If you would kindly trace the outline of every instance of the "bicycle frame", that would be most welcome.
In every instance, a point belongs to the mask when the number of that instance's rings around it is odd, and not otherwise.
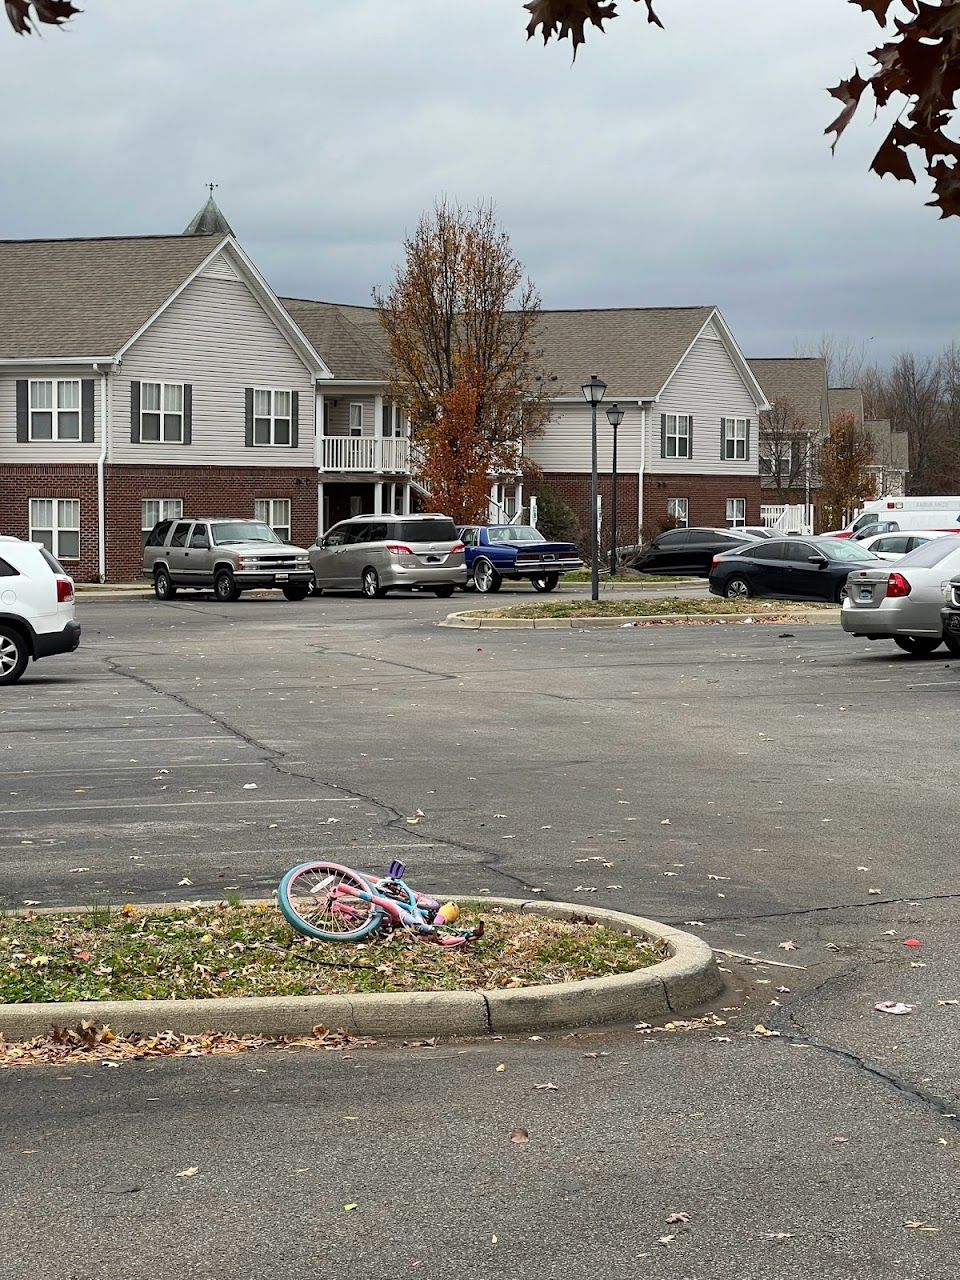
[[[337,885],[336,896],[345,900],[354,899],[370,903],[390,919],[395,927],[411,930],[442,945],[455,946],[482,936],[483,928],[482,923],[472,930],[457,930],[445,925],[443,931],[429,920],[426,913],[434,913],[441,907],[437,899],[413,891],[399,876],[392,875],[378,880],[363,873],[356,874],[368,884],[368,890],[358,892],[350,886]]]

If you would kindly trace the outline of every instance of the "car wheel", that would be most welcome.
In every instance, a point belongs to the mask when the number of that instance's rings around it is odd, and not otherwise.
[[[172,598],[176,593],[176,588],[173,584],[169,574],[166,568],[161,567],[156,570],[154,577],[154,589],[157,600],[166,600]]]
[[[921,657],[928,656],[941,646],[942,640],[928,637],[911,637],[894,637],[894,643],[901,649],[915,657]]]
[[[477,591],[482,594],[494,593],[500,590],[502,583],[502,578],[490,561],[484,558],[479,558],[475,564],[473,574],[473,582]]]
[[[725,597],[729,599],[749,599],[753,594],[751,586],[747,580],[738,576],[734,576],[727,581],[724,590]]]
[[[559,583],[559,573],[548,573],[531,579],[533,585],[536,591],[543,593],[548,593],[554,591]]]
[[[434,593],[437,597],[442,599],[449,598],[452,596],[455,590],[455,585],[447,584],[433,588]]]
[[[841,584],[837,589],[834,596],[835,603],[842,605],[844,601],[848,598],[849,592],[847,587],[845,584]]]
[[[369,566],[362,572],[361,583],[361,590],[363,595],[369,599],[382,598],[386,593],[385,589],[381,587],[378,575],[374,568]]]
[[[310,592],[311,588],[307,583],[294,583],[286,586],[282,588],[282,592],[285,598],[289,601],[298,602],[304,600]]]
[[[217,573],[214,582],[214,591],[216,599],[222,602],[234,602],[239,598],[241,591],[232,574],[225,569]]]
[[[12,684],[19,680],[28,665],[29,653],[24,636],[12,628],[0,626],[0,685]]]

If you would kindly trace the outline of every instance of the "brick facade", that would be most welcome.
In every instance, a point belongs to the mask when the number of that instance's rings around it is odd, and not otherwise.
[[[185,516],[217,515],[252,518],[256,499],[289,499],[291,503],[291,538],[299,546],[310,546],[317,534],[317,472],[313,467],[279,468],[109,465],[105,466],[106,530],[106,581],[132,581],[141,573],[142,561],[141,502],[147,499],[182,499]],[[0,531],[28,539],[30,498],[80,499],[81,560],[65,562],[65,567],[80,583],[98,579],[97,470],[94,464],[50,464],[0,465]]]
[[[572,510],[582,530],[589,531],[591,480],[589,474],[576,473],[544,472],[542,483],[550,487]],[[637,542],[637,527],[639,486],[637,473],[618,475],[617,489],[618,501],[617,521],[619,546],[629,545]],[[600,474],[598,478],[598,491],[601,501],[601,535],[605,546],[609,549],[612,489],[612,476]],[[536,495],[537,482],[528,482],[528,491]]]

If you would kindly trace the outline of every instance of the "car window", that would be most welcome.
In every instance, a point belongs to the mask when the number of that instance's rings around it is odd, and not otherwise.
[[[41,547],[40,552],[43,559],[55,574],[63,576],[70,576],[58,560],[45,548]]]
[[[20,576],[18,571],[11,565],[7,561],[0,558],[0,577],[7,577]]]
[[[921,536],[915,535],[907,539],[907,544],[906,551],[912,551],[919,547],[924,545],[931,540],[928,536]]]
[[[815,546],[811,548],[811,553],[815,552],[825,555],[829,560],[845,562],[860,562],[874,560],[878,558],[875,553],[858,541],[825,538]]]
[[[491,543],[508,542],[542,541],[541,535],[533,527],[518,525],[510,526],[493,526],[488,528],[488,538]]]
[[[464,546],[473,546],[477,545],[477,530],[474,528],[465,528],[460,531],[460,539],[464,544]]]
[[[261,521],[237,521],[216,522],[211,527],[213,545],[221,545],[244,542],[258,542],[281,543],[281,539],[275,534],[270,526]]]
[[[812,555],[823,554],[820,549],[805,541],[791,540],[784,544],[783,558],[788,561],[801,562],[805,561]]]
[[[146,537],[145,546],[163,546],[173,521],[168,519],[158,522]]]
[[[349,525],[345,524],[335,526],[324,537],[324,547],[338,547],[344,545],[347,541]]]
[[[945,558],[958,551],[958,543],[954,536],[945,535],[944,537],[933,539],[905,556],[897,565],[898,572],[902,567],[932,567],[941,563]]]
[[[869,549],[876,553],[904,553],[908,551],[913,540],[903,536],[878,538]]]
[[[366,543],[385,542],[388,536],[386,523],[374,522],[358,526],[358,536],[353,541]]]
[[[196,525],[190,539],[190,547],[193,549],[209,549],[209,543],[207,527],[204,525]]]
[[[660,534],[655,540],[655,546],[662,548],[666,548],[677,547],[688,544],[694,537],[696,531],[686,530],[673,530]]]
[[[186,521],[178,524],[175,529],[171,541],[171,546],[176,547],[185,547],[189,532],[192,526],[192,522]]]
[[[751,544],[742,547],[740,554],[749,558],[766,561],[784,560],[784,548],[788,545],[782,542],[764,541],[755,545]]]
[[[456,527],[451,519],[409,519],[397,523],[392,533],[400,541],[405,543],[445,541],[454,542],[458,541]]]

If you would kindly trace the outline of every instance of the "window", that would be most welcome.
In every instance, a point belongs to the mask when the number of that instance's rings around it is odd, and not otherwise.
[[[728,525],[732,527],[740,527],[746,524],[746,502],[745,498],[728,498],[725,505],[726,511],[726,520]]]
[[[40,543],[45,549],[59,560],[78,560],[80,556],[80,501],[75,499],[31,499],[29,506],[30,540]]]
[[[659,535],[654,541],[654,545],[660,548],[678,548],[679,546],[689,544],[693,535],[687,532],[675,531],[668,531]]]
[[[417,519],[416,517],[398,522],[394,525],[393,534],[401,543],[422,542],[458,542],[457,531],[451,519]]]
[[[289,446],[291,442],[292,402],[292,392],[288,390],[276,390],[255,388],[253,392],[253,442],[255,446]]]
[[[350,515],[352,517],[362,514],[363,500],[361,496],[357,495],[351,495],[349,499]]]
[[[141,409],[140,440],[146,442],[183,443],[183,412],[184,390],[182,383],[145,382],[141,383]]]
[[[182,518],[183,504],[181,499],[148,499],[141,502],[141,529],[145,545],[160,545],[163,540],[155,541],[148,541],[150,532],[162,521],[166,521],[164,533],[172,520]]]
[[[177,524],[171,540],[171,547],[175,547],[182,548],[186,546],[189,532],[191,528],[191,522],[187,521]]]
[[[257,499],[255,503],[254,519],[269,525],[280,540],[289,543],[291,536],[291,501],[287,499]]]
[[[361,526],[361,533],[357,541],[365,543],[374,543],[385,542],[388,537],[388,528],[386,523],[371,522]]]
[[[30,380],[30,439],[39,441],[50,440],[81,440],[80,414],[81,398],[80,380]]]
[[[465,547],[477,545],[478,535],[478,531],[474,528],[464,528],[460,530],[460,538]]]
[[[692,456],[691,442],[692,426],[692,415],[665,414],[662,419],[663,427],[663,439],[662,456],[667,458],[680,457],[688,458]]]
[[[363,429],[363,404],[358,402],[350,402],[348,411],[349,433],[354,437],[362,435]]]
[[[191,549],[201,549],[206,550],[210,547],[207,526],[202,524],[196,524],[191,535],[189,545]]]
[[[667,514],[668,518],[674,521],[677,526],[684,527],[688,526],[689,504],[689,498],[669,498],[667,502]]]
[[[790,440],[773,441],[769,440],[760,440],[760,450],[758,462],[759,471],[761,475],[774,475],[789,476],[793,473],[794,465],[794,442]]]
[[[721,422],[722,432],[722,457],[727,460],[746,460],[749,456],[748,444],[749,428],[749,420],[745,418],[722,418]]]

